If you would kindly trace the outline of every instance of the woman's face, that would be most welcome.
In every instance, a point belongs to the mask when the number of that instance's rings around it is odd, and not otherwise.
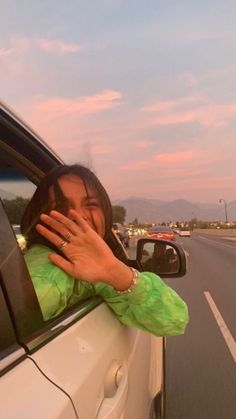
[[[91,227],[103,238],[105,234],[105,219],[99,202],[94,191],[88,186],[86,190],[83,182],[79,176],[71,174],[62,176],[58,179],[58,183],[62,192],[68,203],[69,208],[77,211],[81,216],[85,218]],[[53,206],[55,205],[55,194],[52,187],[49,193],[51,197]]]

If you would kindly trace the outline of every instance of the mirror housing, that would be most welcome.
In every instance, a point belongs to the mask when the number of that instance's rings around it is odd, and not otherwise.
[[[149,239],[143,238],[138,240],[137,245],[137,253],[136,262],[139,267],[141,271],[153,272],[163,278],[181,277],[185,275],[186,271],[186,256],[182,246],[181,246],[175,242],[159,239]]]

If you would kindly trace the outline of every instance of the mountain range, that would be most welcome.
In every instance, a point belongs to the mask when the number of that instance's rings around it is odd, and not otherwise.
[[[226,218],[225,213],[225,208],[224,204],[193,203],[183,199],[178,199],[170,202],[152,199],[130,197],[130,198],[119,200],[113,200],[111,204],[123,206],[126,210],[126,222],[132,222],[136,217],[140,223],[156,223],[174,221],[189,221],[194,218],[204,221],[225,221]],[[231,202],[227,203],[227,210],[228,220],[232,221],[236,220],[236,200]]]
[[[168,202],[163,200],[131,197],[130,198],[118,200],[118,199],[112,201],[112,205],[118,205],[123,206],[126,210],[126,223],[131,222],[136,218],[141,223],[156,223],[174,221],[188,221],[194,218],[204,221],[225,221],[225,208],[224,204],[193,203],[183,199],[179,199]],[[232,221],[236,220],[236,200],[228,203],[227,204],[228,221]],[[10,192],[0,189],[0,198],[5,199],[12,199],[16,198],[16,195]]]

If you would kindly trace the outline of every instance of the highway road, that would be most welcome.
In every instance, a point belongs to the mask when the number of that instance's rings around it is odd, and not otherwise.
[[[236,242],[208,235],[193,234],[191,238],[178,238],[177,241],[182,244],[186,252],[188,261],[188,271],[185,277],[165,280],[189,303],[190,321],[184,336],[167,338],[166,357],[166,391],[167,419],[236,419],[236,345],[235,341],[236,331]]]
[[[188,273],[184,278],[167,280],[169,284],[183,297],[188,304],[190,313],[190,323],[184,336],[169,338],[167,342],[166,361],[167,419],[236,419],[236,370],[235,366],[236,358],[235,338],[236,334],[236,242],[207,235],[197,235],[193,234],[191,238],[182,238],[178,240],[183,246],[188,256]]]

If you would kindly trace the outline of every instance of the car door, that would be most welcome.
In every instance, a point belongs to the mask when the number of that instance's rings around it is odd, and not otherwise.
[[[131,418],[142,419],[149,418],[152,410],[152,401],[161,388],[162,376],[162,339],[141,331],[123,326],[98,296],[86,301],[48,322],[43,321],[31,281],[20,249],[15,238],[11,225],[13,221],[9,219],[4,223],[5,229],[0,239],[6,260],[2,274],[2,278],[17,336],[17,340],[25,349],[28,361],[32,362],[44,376],[67,396],[80,419]],[[0,115],[0,162],[1,166],[0,187],[8,188],[8,194],[13,193],[13,187],[21,193],[27,184],[37,184],[46,172],[56,164],[63,164],[34,133],[3,109]],[[62,411],[60,418],[67,418]],[[48,415],[42,417],[52,417],[48,411]],[[2,208],[2,219],[5,212]]]
[[[76,419],[76,414],[70,399],[64,392],[50,382],[42,373],[31,359],[29,359],[25,350],[17,341],[14,329],[5,297],[1,280],[0,287],[0,368],[0,417],[6,419],[15,419],[20,417],[22,419],[38,419],[49,416],[50,411],[50,418],[55,419],[61,417],[72,419]],[[0,248],[0,256],[1,266],[4,261],[2,258],[2,253]]]
[[[61,330],[60,334],[47,345],[33,353],[32,357],[43,372],[54,382],[70,394],[80,418],[95,418],[99,419],[110,418],[129,418],[134,417],[138,419],[148,418],[151,407],[151,403],[154,396],[152,386],[150,374],[151,350],[151,336],[143,332],[127,328],[121,325],[105,304],[101,304],[79,319],[79,309],[73,314],[55,325],[51,330]]]

